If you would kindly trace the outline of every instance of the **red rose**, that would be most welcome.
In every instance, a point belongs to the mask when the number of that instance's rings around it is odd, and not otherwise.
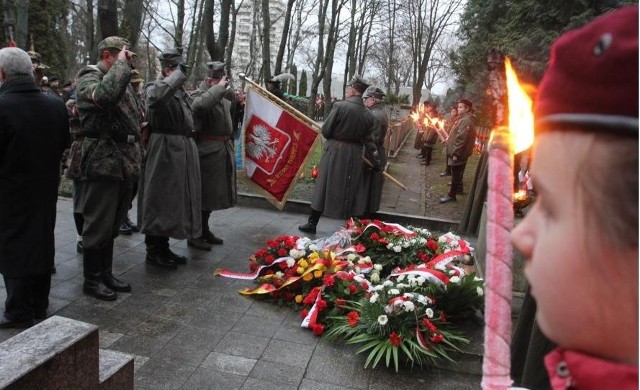
[[[357,287],[355,285],[351,284],[348,287],[349,291],[351,294],[355,294],[357,291]]]
[[[376,233],[375,232],[371,234],[369,238],[374,241],[379,239],[381,237]]]
[[[281,261],[283,262],[278,263],[278,267],[282,270],[284,270],[288,268],[287,263],[285,261]]]
[[[434,252],[435,252],[438,250],[438,246],[434,239],[428,239],[426,244],[427,248]]]
[[[352,327],[356,326],[358,322],[359,318],[359,314],[355,311],[352,311],[347,314],[347,318],[348,324]]]
[[[281,257],[283,257],[288,255],[288,251],[284,248],[280,248],[277,252],[277,254]]]
[[[273,240],[267,240],[267,242],[266,243],[268,247],[273,248],[277,246],[277,242]]]
[[[309,313],[307,309],[303,309],[300,313],[300,317],[302,318],[306,318],[308,314]]]
[[[275,259],[274,256],[270,255],[267,255],[265,258],[265,263],[269,265],[272,264]]]
[[[393,346],[397,347],[398,346],[402,343],[402,336],[399,336],[395,331],[390,334],[389,338]]]

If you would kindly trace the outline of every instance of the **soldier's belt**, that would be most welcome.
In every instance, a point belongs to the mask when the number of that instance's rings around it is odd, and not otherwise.
[[[194,132],[192,130],[188,130],[172,128],[162,128],[158,129],[152,126],[151,130],[151,134],[158,134],[173,135],[177,135],[189,137],[193,137]]]
[[[200,134],[199,137],[202,140],[217,141],[222,142],[226,142],[232,139],[231,138],[231,137],[227,135],[218,135]]]
[[[356,144],[360,145],[364,144],[359,140],[352,140],[341,138],[336,138],[338,137],[332,139],[334,139],[334,140],[346,143]]]

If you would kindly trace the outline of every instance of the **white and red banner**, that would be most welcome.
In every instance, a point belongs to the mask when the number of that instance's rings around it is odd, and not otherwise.
[[[250,86],[246,95],[245,114],[243,123],[244,145],[244,161],[245,173],[262,191],[270,202],[274,204],[278,209],[282,209],[301,172],[308,157],[318,139],[319,133],[307,124],[274,101],[267,98],[254,87]]]

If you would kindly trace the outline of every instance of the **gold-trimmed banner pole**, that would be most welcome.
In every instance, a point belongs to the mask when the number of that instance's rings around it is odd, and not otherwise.
[[[294,116],[307,124],[315,130],[319,132],[321,131],[321,126],[291,105],[276,96],[249,78],[244,74],[240,72],[239,77],[258,89],[263,95],[271,100],[276,102],[286,108]],[[381,171],[383,176],[404,190],[407,190],[407,187],[401,183],[401,182],[385,171]],[[363,161],[367,164],[373,167],[373,164],[363,156]]]

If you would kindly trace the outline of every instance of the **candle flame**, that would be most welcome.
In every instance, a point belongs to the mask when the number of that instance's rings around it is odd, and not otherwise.
[[[516,154],[527,149],[533,144],[534,134],[534,124],[532,108],[532,100],[526,92],[524,87],[519,82],[517,76],[511,65],[511,60],[507,57],[505,60],[506,80],[507,84],[509,115],[509,128],[511,132],[513,149]]]

